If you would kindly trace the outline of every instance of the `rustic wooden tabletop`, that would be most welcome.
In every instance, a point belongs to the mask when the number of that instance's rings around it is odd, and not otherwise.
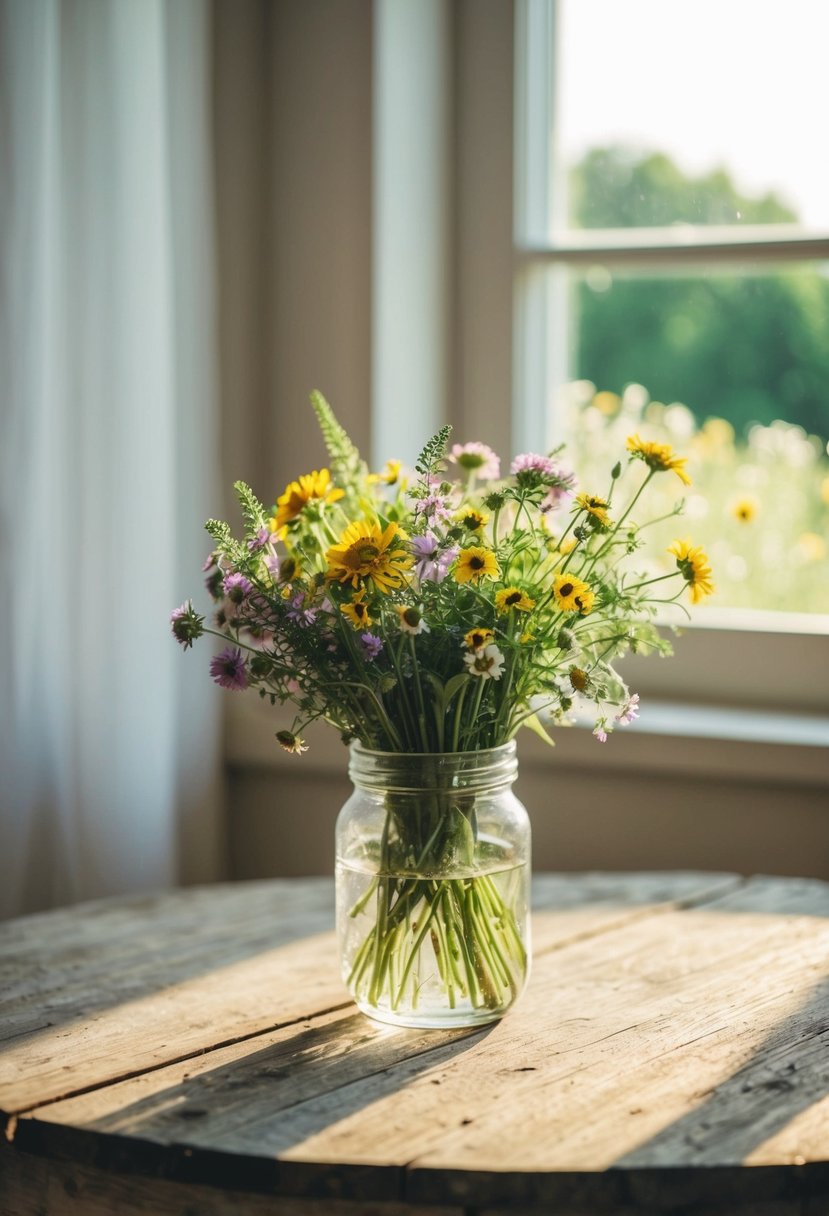
[[[355,1012],[340,984],[333,933],[333,889],[327,879],[240,884],[89,904],[0,925],[0,1098],[5,1134],[0,1145],[0,1211],[8,1216],[95,1216],[175,1213],[179,1216],[451,1216],[559,1213],[563,1216],[675,1212],[737,1216],[825,1216],[829,1207],[829,886],[816,881],[674,873],[540,876],[534,890],[534,968],[528,991],[503,1022],[473,1031],[414,1031],[380,1025]]]

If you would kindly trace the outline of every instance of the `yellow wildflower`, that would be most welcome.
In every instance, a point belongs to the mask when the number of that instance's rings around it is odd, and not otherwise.
[[[686,486],[691,486],[691,480],[685,468],[688,459],[676,456],[670,445],[642,440],[637,433],[627,438],[627,449],[634,458],[641,459],[653,471],[673,471]]]
[[[707,555],[701,547],[692,547],[688,541],[676,541],[667,551],[676,558],[677,567],[688,585],[693,603],[698,603],[713,592],[712,572]]]
[[[455,564],[453,576],[458,583],[479,582],[484,578],[498,578],[500,571],[495,556],[491,551],[482,547],[473,546],[462,550]]]
[[[352,522],[344,531],[338,544],[329,548],[326,555],[328,563],[327,577],[329,581],[348,583],[357,588],[362,580],[370,579],[378,591],[385,593],[403,584],[413,560],[398,543],[406,537],[396,523],[389,523],[383,532],[376,521],[365,519]]]
[[[501,614],[506,614],[512,609],[527,612],[531,611],[535,606],[535,601],[519,588],[515,587],[508,587],[497,592],[495,596],[496,607]]]
[[[464,637],[464,644],[467,649],[474,651],[480,650],[494,642],[494,633],[491,629],[485,628],[474,628],[466,633]]]
[[[327,504],[333,503],[343,497],[344,491],[334,486],[331,480],[330,471],[326,468],[302,476],[297,480],[289,483],[282,495],[278,498],[276,514],[268,523],[274,533],[299,516],[304,507],[314,499]]]
[[[742,523],[751,523],[756,517],[759,511],[759,501],[753,496],[745,496],[733,501],[731,505],[731,513],[736,520]]]
[[[478,531],[485,525],[489,518],[487,513],[470,507],[458,512],[455,517],[456,521],[464,528],[470,532],[474,532]]]
[[[576,612],[582,615],[587,615],[592,609],[596,596],[587,583],[575,576],[568,574],[562,574],[556,577],[553,590],[556,603],[559,609],[564,612]]]
[[[579,494],[576,499],[577,505],[590,514],[601,526],[607,528],[612,524],[608,514],[608,501],[602,498],[585,494]]]
[[[369,607],[365,600],[365,591],[361,590],[350,602],[340,606],[341,613],[350,621],[354,628],[366,628],[373,623],[369,611]]]

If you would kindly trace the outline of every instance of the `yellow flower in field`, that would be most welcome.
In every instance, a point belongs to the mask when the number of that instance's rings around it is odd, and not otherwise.
[[[357,588],[362,580],[370,579],[378,591],[385,593],[403,584],[413,560],[398,542],[406,537],[396,523],[390,523],[382,532],[377,521],[365,519],[350,523],[343,533],[338,544],[328,549],[326,556],[328,563],[326,575],[329,581],[348,583]]]
[[[753,496],[744,496],[733,501],[731,505],[731,513],[736,520],[742,523],[751,523],[756,517],[759,511],[759,501]]]
[[[642,440],[637,433],[627,438],[627,450],[635,458],[641,459],[653,471],[673,471],[686,486],[690,486],[692,482],[685,468],[688,459],[676,456],[670,445]]]
[[[494,633],[491,629],[485,628],[476,628],[467,632],[464,637],[464,644],[466,648],[473,651],[477,651],[482,649],[494,642]]]
[[[455,518],[458,523],[469,532],[474,532],[478,531],[485,525],[489,518],[488,514],[473,508],[467,508],[457,513]]]
[[[372,483],[383,482],[388,485],[395,485],[399,479],[402,463],[400,460],[391,459],[386,461],[383,471],[376,474],[370,474],[368,480]]]
[[[482,547],[474,546],[462,550],[456,562],[453,573],[453,577],[458,583],[479,582],[484,578],[498,578],[500,571],[495,556],[491,551]]]
[[[611,525],[611,521],[608,515],[608,501],[602,498],[585,494],[579,494],[576,499],[578,506],[589,513],[601,526],[606,528]]]
[[[361,590],[350,602],[340,606],[340,611],[352,624],[354,628],[366,628],[373,623],[369,611],[369,607],[365,601],[365,591]]]
[[[344,491],[334,486],[328,469],[324,468],[302,476],[288,485],[282,495],[278,498],[276,515],[269,521],[271,531],[276,532],[298,516],[306,505],[314,499],[327,504],[333,503],[343,497]]]
[[[814,532],[807,531],[802,533],[798,538],[796,545],[797,551],[802,560],[808,563],[822,561],[827,557],[827,544],[825,539],[820,535]]]
[[[556,603],[559,609],[564,612],[576,612],[582,615],[587,615],[592,609],[595,599],[595,595],[587,583],[573,575],[562,574],[556,577],[553,590]]]
[[[621,402],[621,398],[615,393],[607,391],[601,391],[596,394],[592,400],[592,404],[599,412],[608,417],[612,416],[618,413]]]
[[[713,592],[712,572],[707,555],[701,547],[692,547],[688,541],[676,541],[667,551],[676,558],[677,567],[688,585],[693,603],[698,603]]]
[[[535,606],[535,601],[519,588],[515,587],[508,587],[497,592],[495,596],[496,607],[501,614],[506,614],[512,609],[527,612],[531,611]]]

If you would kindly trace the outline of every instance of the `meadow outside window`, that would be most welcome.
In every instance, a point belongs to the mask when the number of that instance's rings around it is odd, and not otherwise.
[[[676,535],[690,534],[711,554],[720,593],[695,619],[671,664],[642,664],[638,686],[665,697],[790,710],[825,711],[829,636],[829,208],[822,157],[821,50],[829,33],[829,12],[804,0],[786,5],[784,38],[777,6],[704,0],[690,7],[649,0],[519,0],[516,6],[514,443],[520,450],[541,449],[564,439],[578,467],[587,478],[635,430],[689,453],[695,478],[683,518],[665,524]],[[663,490],[666,512],[682,487],[667,485]]]

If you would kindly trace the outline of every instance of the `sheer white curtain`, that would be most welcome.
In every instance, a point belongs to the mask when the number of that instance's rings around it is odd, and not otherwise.
[[[215,394],[213,242],[208,1],[195,0],[0,0],[0,369],[3,415],[0,442],[0,697],[0,913],[7,914],[89,897],[215,877],[220,864],[217,706],[206,671],[206,651],[182,654],[168,632],[169,611],[198,586],[200,561],[208,547],[202,520],[217,510],[217,423]]]

